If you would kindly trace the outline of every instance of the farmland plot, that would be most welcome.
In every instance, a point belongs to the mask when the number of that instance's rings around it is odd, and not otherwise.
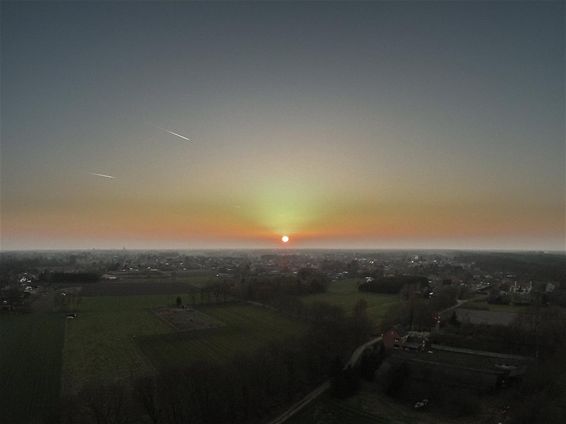
[[[152,310],[156,315],[170,325],[177,331],[186,331],[199,330],[219,327],[225,325],[220,321],[215,319],[210,316],[190,307],[162,307]]]
[[[138,337],[136,340],[141,349],[156,367],[161,369],[184,366],[192,362],[200,360],[227,361],[236,353],[251,352],[264,346],[270,342],[301,334],[304,328],[304,324],[287,318],[272,310],[244,304],[227,304],[224,305],[204,307],[199,310],[217,320],[223,322],[224,326],[218,328],[142,337]]]
[[[67,321],[63,357],[63,393],[73,393],[80,389],[84,383],[91,381],[105,381],[124,380],[138,375],[149,374],[154,371],[139,350],[135,342],[136,337],[145,335],[169,333],[175,331],[172,327],[157,317],[150,309],[174,303],[175,296],[160,296],[146,296],[84,297],[81,302],[77,319]]]
[[[210,321],[223,325],[219,327],[179,332],[167,321],[158,317],[155,311],[174,304],[177,296],[156,295],[152,296],[114,296],[84,297],[79,305],[78,318],[66,322],[65,343],[63,353],[63,394],[77,392],[86,382],[128,380],[133,377],[155,373],[155,366],[164,367],[183,364],[198,359],[224,359],[239,351],[248,351],[261,347],[271,340],[277,340],[297,333],[302,327],[300,323],[288,319],[271,310],[242,304],[228,304],[215,306],[199,307],[197,314],[210,317]]]
[[[302,300],[306,303],[323,302],[338,306],[344,309],[346,313],[352,312],[355,305],[359,300],[364,299],[368,305],[367,309],[368,317],[375,323],[379,323],[389,307],[399,304],[399,296],[383,294],[363,292],[358,291],[358,285],[359,279],[348,279],[331,282],[326,293],[322,293],[304,296]]]
[[[28,314],[8,313],[0,314],[0,421],[13,424],[34,422],[39,417],[45,417],[57,406],[60,390],[61,362],[65,320],[62,314],[50,312],[33,312]]]

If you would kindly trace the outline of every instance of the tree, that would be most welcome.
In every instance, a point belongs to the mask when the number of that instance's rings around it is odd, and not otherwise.
[[[409,370],[405,364],[399,364],[392,367],[384,377],[382,382],[382,386],[386,394],[395,397],[399,395],[407,378],[409,374]]]
[[[357,277],[358,276],[359,268],[359,262],[355,259],[354,259],[348,263],[346,268],[349,275],[353,277]]]
[[[351,396],[359,389],[360,383],[359,376],[357,372],[354,368],[349,367],[342,370],[335,375],[331,380],[331,391],[334,396],[340,398],[346,398]]]
[[[87,413],[97,424],[126,424],[129,420],[128,407],[127,402],[128,398],[124,387],[118,384],[100,384],[92,383],[84,388],[79,394],[79,398]]]
[[[360,299],[355,305],[353,309],[353,314],[351,322],[351,333],[354,345],[358,345],[366,341],[372,329],[372,324],[368,317],[367,313],[367,309],[368,305],[366,299]]]
[[[359,370],[360,376],[364,379],[368,381],[373,381],[375,377],[375,373],[379,367],[383,359],[384,354],[384,350],[380,344],[377,348],[369,349],[364,352],[361,357]]]
[[[526,339],[524,341],[531,344],[534,341],[536,351],[535,356],[552,353],[559,347],[566,342],[566,337],[564,333],[564,328],[566,325],[566,314],[560,307],[545,307],[536,302],[529,307],[527,311],[518,315],[513,325]]]
[[[158,403],[156,383],[154,378],[150,376],[146,376],[138,378],[134,381],[133,394],[135,400],[140,404],[147,415],[154,424],[158,423],[161,415],[161,410]]]
[[[449,286],[446,286],[437,291],[431,299],[431,305],[433,310],[437,312],[445,309],[456,304],[459,292],[458,288]]]
[[[359,285],[359,290],[362,291],[392,294],[400,293],[403,288],[408,286],[412,286],[411,290],[405,289],[406,292],[420,292],[424,288],[429,286],[427,277],[404,275],[402,276],[395,276],[378,278],[372,281],[364,282]]]
[[[411,306],[411,318],[410,325],[412,329],[420,330],[424,330],[429,329],[433,326],[434,322],[433,311],[429,304],[425,301],[421,299],[417,299]]]

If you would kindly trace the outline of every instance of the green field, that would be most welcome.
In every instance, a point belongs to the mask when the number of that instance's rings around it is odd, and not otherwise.
[[[185,365],[193,360],[208,359],[223,361],[240,352],[251,352],[273,341],[281,340],[301,333],[305,327],[303,323],[288,318],[272,310],[246,304],[234,304],[200,307],[199,310],[226,324],[218,328],[179,333],[152,312],[153,308],[174,304],[176,295],[83,296],[78,308],[78,319],[66,320],[63,314],[50,312],[51,299],[46,296],[34,303],[34,312],[27,314],[5,314],[0,316],[0,358],[1,384],[0,410],[8,411],[5,416],[19,410],[22,417],[8,415],[10,422],[27,421],[31,415],[41,412],[57,401],[59,393],[67,394],[77,392],[86,382],[126,380],[136,376],[153,373],[159,368]],[[369,316],[377,322],[388,307],[398,302],[398,297],[357,292],[357,280],[343,280],[331,284],[327,293],[302,297],[305,302],[323,301],[343,307],[348,313],[360,298],[367,299]],[[189,301],[185,292],[182,299]],[[6,404],[14,407],[6,410]]]
[[[399,296],[374,293],[360,292],[358,290],[359,279],[345,279],[331,282],[328,288],[327,292],[323,293],[305,296],[302,298],[304,302],[310,303],[317,302],[324,302],[342,307],[348,313],[352,311],[356,303],[361,299],[365,299],[368,304],[367,312],[369,317],[374,323],[378,323],[382,318],[389,307],[393,306],[399,303]]]
[[[79,389],[86,381],[101,380],[110,381],[153,372],[152,368],[139,350],[135,341],[135,337],[146,335],[170,333],[174,329],[151,313],[151,308],[174,303],[175,296],[167,295],[153,295],[151,296],[114,296],[84,297],[79,308],[79,318],[66,322],[65,343],[63,353],[63,393],[72,393]]]
[[[223,359],[231,357],[232,353],[255,350],[270,341],[296,334],[302,327],[299,322],[292,321],[273,311],[254,306],[230,304],[198,308],[227,325],[219,328],[179,333],[152,312],[153,308],[174,303],[176,296],[166,295],[145,296],[104,296],[83,298],[79,310],[79,318],[66,322],[65,343],[63,353],[63,393],[76,393],[87,381],[105,381],[126,380],[131,377],[154,373],[156,367],[180,366],[197,359]]]
[[[509,305],[501,304],[489,304],[485,299],[480,299],[475,301],[469,302],[461,306],[464,309],[473,309],[495,311],[499,311],[519,313],[527,312],[529,309],[529,307],[524,305],[519,305],[507,304]]]
[[[40,310],[36,312],[22,314],[14,313],[6,313],[0,314],[0,421],[13,424],[34,422],[35,417],[45,417],[52,408],[56,407],[59,398],[61,369],[61,354],[63,347],[65,318],[63,314]]]
[[[264,346],[271,341],[281,340],[294,335],[300,334],[304,327],[300,322],[289,319],[274,311],[256,306],[241,304],[224,305],[204,307],[198,309],[224,323],[224,327],[180,333],[141,337],[136,339],[141,349],[157,368],[165,368],[173,366],[182,366],[198,360],[225,361],[237,353],[251,352]]]

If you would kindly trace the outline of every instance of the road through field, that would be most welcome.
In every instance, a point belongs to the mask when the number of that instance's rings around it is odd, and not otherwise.
[[[268,424],[282,424],[316,399],[330,388],[330,380],[327,380],[303,398],[277,417],[269,422]],[[356,348],[352,354],[349,360],[344,367],[344,369],[350,368],[356,365],[364,351],[377,343],[381,342],[382,337],[380,336],[365,343]]]

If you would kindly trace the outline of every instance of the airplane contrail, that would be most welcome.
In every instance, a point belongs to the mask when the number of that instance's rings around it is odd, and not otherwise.
[[[106,178],[111,179],[115,179],[116,177],[109,175],[97,173],[91,172],[87,172],[91,175]]]
[[[167,132],[168,133],[172,135],[180,138],[187,141],[192,141],[191,139],[182,135],[164,128],[158,127],[160,129]]]

